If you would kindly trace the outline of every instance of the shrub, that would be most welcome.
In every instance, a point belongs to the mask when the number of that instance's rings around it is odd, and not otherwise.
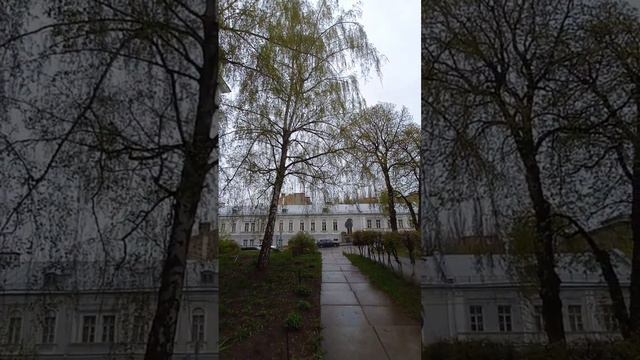
[[[299,286],[298,286],[295,292],[298,296],[305,297],[307,297],[311,295],[311,289],[303,285]]]
[[[306,233],[298,232],[288,243],[288,248],[293,256],[297,256],[317,252],[317,246],[314,238]]]
[[[312,305],[307,301],[303,300],[299,300],[297,303],[297,306],[299,310],[307,311],[311,309]]]
[[[409,231],[403,233],[402,237],[402,241],[404,246],[408,250],[411,263],[415,265],[415,259],[416,251],[420,246],[421,237],[419,232],[415,231]]]
[[[220,239],[219,244],[219,252],[221,255],[228,254],[236,254],[238,253],[240,249],[238,244],[234,241],[230,239]]]
[[[296,331],[301,329],[303,324],[303,320],[302,316],[298,313],[297,312],[293,312],[288,315],[288,316],[285,322],[285,325],[287,329],[292,330],[296,330]]]
[[[398,250],[401,246],[402,242],[400,233],[394,232],[387,232],[382,234],[384,249],[387,254],[389,260],[391,254],[395,259],[399,264],[398,254]]]

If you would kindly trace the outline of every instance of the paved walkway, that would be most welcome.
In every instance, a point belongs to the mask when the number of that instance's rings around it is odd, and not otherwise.
[[[321,321],[323,328],[323,349],[325,353],[325,359],[370,360],[379,360],[398,359],[407,360],[420,359],[421,346],[420,323],[407,316],[389,300],[386,294],[374,288],[367,279],[342,253],[343,249],[339,248],[322,249],[322,251]]]

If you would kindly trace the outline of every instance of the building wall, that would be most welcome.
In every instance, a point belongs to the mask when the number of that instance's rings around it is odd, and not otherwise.
[[[362,214],[352,213],[320,213],[298,214],[286,214],[278,213],[276,219],[273,240],[273,244],[279,244],[278,240],[281,238],[283,247],[298,232],[303,231],[314,237],[317,241],[323,239],[337,239],[342,242],[342,233],[346,233],[347,229],[345,224],[348,219],[352,219],[353,224],[352,231],[365,230],[375,230],[386,231],[390,230],[387,215],[380,213],[366,213]],[[266,223],[266,215],[239,214],[233,215],[220,216],[220,231],[242,246],[259,245],[262,240]],[[398,216],[400,230],[412,230],[411,217],[405,213],[399,213]],[[324,220],[327,229],[323,231],[322,224]],[[332,224],[337,221],[337,230]],[[282,232],[279,228],[282,223]],[[400,227],[400,221],[402,221],[402,227]],[[301,229],[300,223],[304,224]],[[311,228],[314,222],[314,229]],[[235,232],[233,226],[235,222]]]
[[[445,340],[461,340],[484,339],[519,342],[542,342],[546,340],[545,334],[537,328],[534,314],[536,305],[541,305],[541,302],[535,293],[513,286],[492,286],[488,284],[483,286],[459,287],[434,286],[423,284],[422,290],[423,322],[422,338],[425,345]],[[619,336],[615,331],[610,331],[605,327],[603,319],[603,305],[610,305],[610,299],[606,288],[599,284],[582,286],[564,286],[561,292],[565,330],[569,341],[583,338],[598,339],[607,339]],[[499,328],[498,305],[511,305],[511,331],[502,332]],[[470,305],[482,306],[483,331],[472,331],[470,327]],[[571,327],[568,308],[576,305],[580,306],[581,314],[582,330],[574,331]]]
[[[0,359],[11,358],[16,355],[30,355],[37,358],[58,359],[68,358],[87,359],[97,358],[104,359],[132,359],[141,358],[145,350],[145,344],[132,341],[133,317],[142,315],[147,322],[145,332],[150,328],[156,303],[155,290],[135,292],[82,293],[78,294],[67,292],[54,293],[6,294],[0,297],[0,333],[2,337]],[[202,311],[204,318],[204,341],[199,348],[198,359],[217,359],[218,319],[218,289],[203,288],[185,291],[178,319],[175,341],[175,359],[195,359],[196,344],[191,341],[191,321],[194,311]],[[56,317],[54,344],[42,344],[43,319],[47,311],[53,311]],[[115,338],[113,343],[102,343],[102,325],[101,320],[103,315],[115,315]],[[82,320],[85,315],[96,316],[95,341],[91,343],[82,343]],[[21,316],[20,344],[8,344],[9,317]]]

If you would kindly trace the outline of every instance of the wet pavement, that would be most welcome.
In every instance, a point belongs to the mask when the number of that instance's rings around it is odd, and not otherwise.
[[[321,249],[323,262],[321,296],[321,314],[324,359],[373,360],[401,359],[405,360],[420,359],[421,344],[420,323],[407,316],[381,291],[374,288],[367,279],[342,253],[342,248]]]

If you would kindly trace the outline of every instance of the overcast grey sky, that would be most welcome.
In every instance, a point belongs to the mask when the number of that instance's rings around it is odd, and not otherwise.
[[[420,5],[419,0],[362,0],[360,6],[362,13],[361,21],[371,41],[381,53],[385,55],[388,61],[382,66],[382,81],[375,76],[371,76],[369,81],[361,82],[361,90],[369,106],[381,101],[393,103],[399,106],[406,106],[412,115],[414,122],[420,123],[420,28],[421,24]],[[350,10],[357,0],[340,0],[343,7]]]

